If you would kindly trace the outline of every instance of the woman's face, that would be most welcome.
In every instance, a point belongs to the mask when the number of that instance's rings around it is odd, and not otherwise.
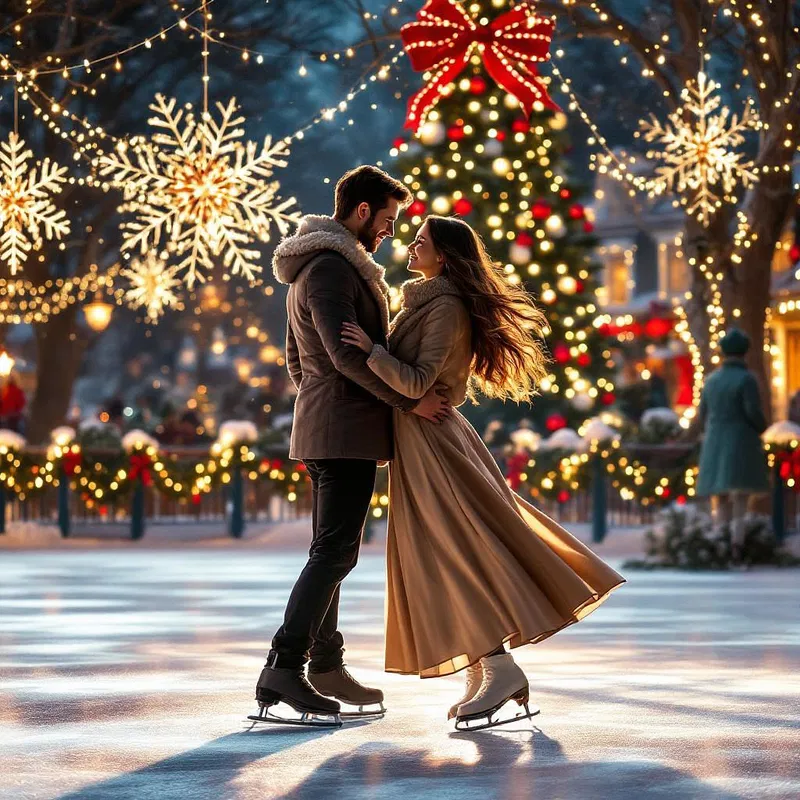
[[[440,275],[444,266],[442,257],[437,252],[430,237],[428,224],[426,221],[419,229],[416,237],[409,247],[409,254],[408,271],[420,273],[427,279]]]

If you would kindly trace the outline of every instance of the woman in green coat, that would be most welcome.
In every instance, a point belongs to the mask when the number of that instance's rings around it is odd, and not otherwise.
[[[726,357],[721,366],[706,381],[701,398],[700,413],[705,432],[700,460],[697,494],[702,497],[716,497],[715,514],[719,523],[732,525],[732,560],[740,560],[744,535],[744,520],[749,494],[768,492],[769,478],[761,436],[767,425],[763,411],[757,381],[744,362],[744,357],[751,345],[747,335],[734,327],[721,339],[720,346]]]

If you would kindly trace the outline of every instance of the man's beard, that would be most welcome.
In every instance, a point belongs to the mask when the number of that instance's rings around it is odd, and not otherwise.
[[[374,253],[378,250],[379,243],[378,239],[379,233],[375,228],[374,222],[376,214],[371,214],[364,226],[356,237],[368,253]]]

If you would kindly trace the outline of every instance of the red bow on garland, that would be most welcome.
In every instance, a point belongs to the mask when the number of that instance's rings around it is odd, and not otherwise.
[[[69,449],[62,455],[62,463],[65,474],[71,478],[82,464],[82,454],[80,450],[76,451]]]
[[[152,463],[150,458],[146,453],[132,454],[130,460],[129,478],[133,481],[140,477],[144,486],[149,486],[153,483],[150,469]]]
[[[800,491],[800,450],[793,450],[791,451],[779,451],[776,456],[779,466],[779,471],[780,477],[784,482],[794,477],[795,481],[794,489],[796,492]]]
[[[551,99],[536,73],[535,64],[549,59],[549,49],[555,24],[554,20],[536,15],[527,3],[519,4],[487,25],[478,25],[455,0],[428,0],[415,21],[401,27],[401,36],[415,71],[432,71],[429,83],[409,100],[405,127],[417,131],[431,108],[438,102],[442,91],[467,65],[473,47],[478,46],[487,71],[497,84],[516,97],[529,116],[536,100],[557,111],[558,107]]]

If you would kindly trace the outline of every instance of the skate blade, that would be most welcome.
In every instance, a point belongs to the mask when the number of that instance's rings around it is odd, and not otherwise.
[[[382,702],[377,704],[359,705],[357,711],[341,711],[339,716],[344,719],[358,719],[381,718],[386,714],[386,709]],[[370,708],[369,705],[377,705],[379,708]]]
[[[247,719],[255,723],[264,723],[321,728],[336,728],[341,727],[343,723],[338,713],[330,714],[321,712],[295,710],[288,706],[290,710],[299,715],[295,717],[284,716],[273,713],[270,706],[262,706],[257,715],[248,715]]]
[[[461,731],[474,732],[502,726],[532,718],[540,713],[540,709],[536,707],[532,708],[525,702],[524,709],[513,716],[506,719],[493,719],[493,717],[502,707],[495,709],[485,713],[469,716],[457,717],[455,725],[456,730]]]

